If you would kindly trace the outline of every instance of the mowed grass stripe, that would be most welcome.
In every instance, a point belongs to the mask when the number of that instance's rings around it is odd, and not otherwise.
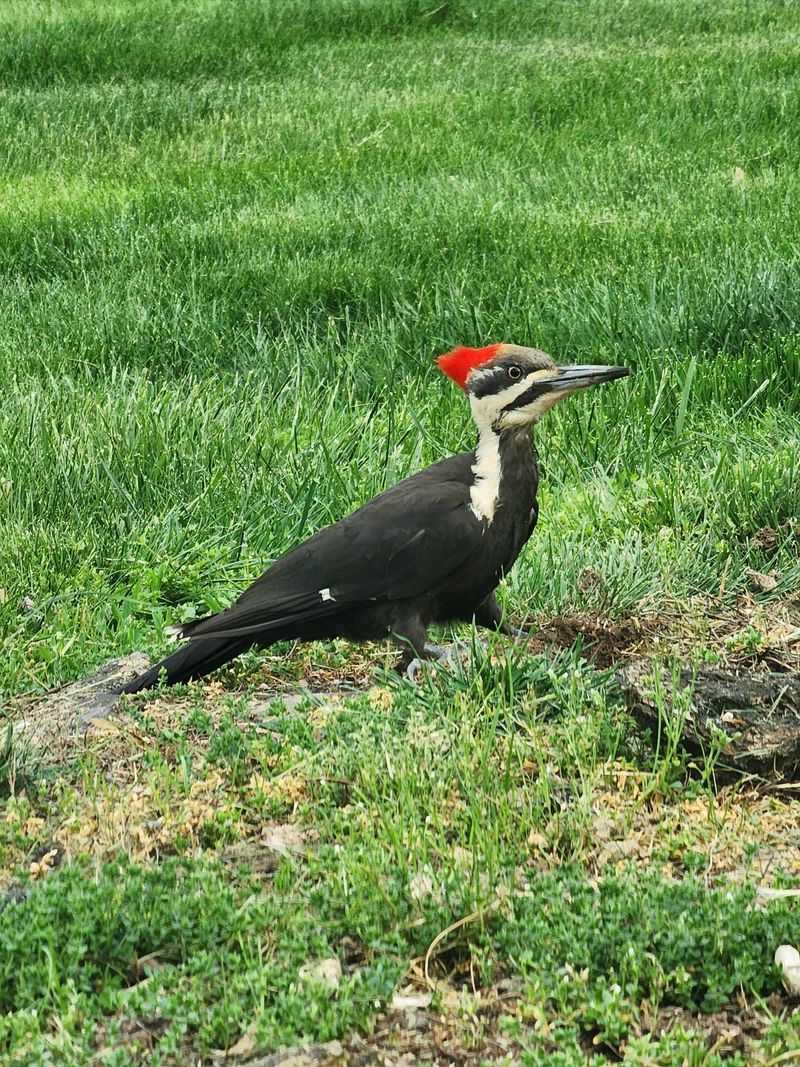
[[[23,83],[109,78],[123,73],[142,78],[159,69],[172,79],[226,71],[241,77],[271,69],[293,45],[341,37],[415,35],[434,40],[451,29],[480,37],[546,38],[564,35],[582,40],[639,46],[657,40],[668,42],[716,39],[729,34],[771,34],[792,29],[791,12],[766,0],[753,4],[717,3],[712,10],[700,0],[666,3],[653,0],[623,8],[607,0],[577,6],[567,0],[555,4],[540,0],[521,8],[511,0],[483,0],[477,3],[460,0],[432,6],[413,0],[350,0],[321,4],[309,0],[223,3],[217,0],[194,4],[184,0],[166,9],[158,0],[121,4],[73,0],[54,9],[35,3],[18,3],[4,11],[5,43],[0,59],[8,78]]]

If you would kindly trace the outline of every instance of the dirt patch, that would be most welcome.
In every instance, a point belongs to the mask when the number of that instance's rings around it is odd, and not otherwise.
[[[749,881],[767,891],[780,875],[800,877],[800,844],[793,790],[776,789],[768,793],[758,788],[724,787],[715,794],[683,798],[664,797],[650,773],[620,765],[609,765],[593,795],[582,856],[589,870],[599,875],[631,865],[644,869],[655,867],[667,878],[681,878],[692,872],[711,886],[724,883]],[[544,833],[532,839],[532,862],[539,867],[556,867],[561,859],[550,843],[557,835]]]
[[[540,620],[524,647],[535,654],[580,645],[586,658],[603,668],[641,656],[676,658],[696,663],[698,652],[713,655],[721,665],[781,672],[800,671],[800,602],[785,601],[762,604],[744,595],[732,606],[706,597],[614,620],[590,614],[562,615]],[[142,653],[112,660],[88,677],[45,694],[17,699],[10,707],[16,733],[54,764],[67,762],[83,749],[87,734],[112,736],[134,728],[118,695],[118,686],[149,665]],[[368,690],[379,668],[392,669],[397,653],[387,643],[362,645],[334,642],[332,648],[298,644],[285,656],[267,656],[255,677],[249,676],[248,693],[262,711],[275,699],[283,700],[289,713],[308,695],[319,702]],[[203,704],[241,695],[242,681],[235,673],[211,679],[203,685]],[[147,701],[148,714],[158,715],[161,704],[172,705],[176,698],[170,694]]]
[[[529,647],[534,652],[545,652],[555,648],[563,649],[571,647],[579,642],[586,658],[601,667],[609,666],[625,657],[635,655],[664,627],[664,622],[657,617],[633,617],[617,621],[586,615],[552,617],[531,639]]]
[[[692,1031],[702,1036],[708,1048],[713,1048],[718,1055],[730,1056],[736,1053],[746,1054],[751,1045],[759,1039],[770,1022],[768,1013],[779,1015],[786,1009],[786,1002],[778,995],[772,995],[765,1005],[767,1012],[760,1010],[751,1005],[742,997],[740,1003],[725,1010],[701,1016],[676,1007],[661,1008],[653,1017],[645,1008],[639,1028],[641,1034],[649,1033],[657,1039],[676,1030]]]
[[[793,600],[762,602],[743,594],[733,605],[715,598],[697,597],[685,602],[662,605],[658,612],[646,611],[616,619],[584,613],[543,618],[531,637],[528,647],[536,653],[568,648],[579,642],[586,658],[601,668],[645,655],[696,661],[699,654],[709,655],[726,666],[783,672],[800,671],[800,602]]]
[[[109,661],[86,678],[60,687],[45,694],[17,699],[11,706],[15,736],[33,749],[46,754],[48,761],[54,764],[68,762],[82,746],[82,742],[92,723],[104,721],[113,714],[119,701],[118,687],[134,677],[149,665],[149,660],[142,652]]]

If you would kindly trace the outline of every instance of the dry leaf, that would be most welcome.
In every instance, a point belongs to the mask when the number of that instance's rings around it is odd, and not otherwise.
[[[31,878],[35,880],[50,873],[58,856],[58,848],[53,848],[48,851],[37,861],[33,861],[30,865],[29,871]]]
[[[592,819],[591,827],[592,831],[593,840],[605,842],[610,840],[616,836],[617,832],[614,822],[605,814],[602,813],[594,815]]]
[[[748,568],[746,572],[751,587],[754,591],[767,593],[772,591],[778,586],[778,577],[777,572],[773,571],[767,574],[756,571]]]
[[[433,894],[434,885],[433,880],[428,874],[421,873],[414,876],[409,883],[409,890],[411,898],[416,901],[427,899]]]
[[[460,846],[456,846],[453,851],[453,858],[456,867],[463,872],[472,868],[473,862],[473,854],[471,850],[464,848]]]
[[[94,718],[89,721],[86,731],[86,737],[88,738],[99,735],[119,733],[122,728],[120,724],[106,718]]]
[[[593,588],[600,586],[602,583],[602,577],[597,571],[590,567],[586,567],[581,572],[578,578],[577,584],[578,590],[582,593],[586,593]]]
[[[384,712],[390,710],[393,704],[393,695],[390,690],[382,687],[374,687],[369,690],[367,695],[371,705],[377,710]]]
[[[299,969],[299,978],[304,981],[316,981],[332,990],[338,988],[342,977],[342,969],[340,961],[336,958],[328,958],[308,963]]]
[[[772,550],[777,546],[778,540],[778,532],[774,529],[770,527],[763,527],[756,532],[751,538],[751,542],[754,546],[767,551]]]
[[[800,627],[796,627],[789,623],[781,623],[768,631],[765,638],[766,643],[769,647],[773,647],[785,645],[787,646],[792,645],[800,641]]]
[[[297,826],[290,824],[281,824],[271,825],[264,828],[261,839],[264,847],[282,855],[302,854],[306,849],[307,833]]]
[[[252,1024],[242,1035],[237,1042],[226,1050],[226,1057],[236,1057],[245,1058],[251,1056],[256,1051],[257,1043],[254,1036],[257,1028],[256,1024]]]
[[[640,842],[635,836],[620,840],[611,841],[600,850],[596,860],[596,864],[599,870],[609,864],[620,864],[636,856],[640,848]]]
[[[441,995],[441,1007],[444,1014],[451,1015],[457,1014],[461,1010],[463,1003],[462,993],[454,989],[448,989]]]
[[[424,993],[416,992],[412,992],[406,993],[395,993],[390,1005],[393,1010],[405,1010],[422,1009],[426,1008],[430,1005],[432,998],[432,994],[428,992]]]

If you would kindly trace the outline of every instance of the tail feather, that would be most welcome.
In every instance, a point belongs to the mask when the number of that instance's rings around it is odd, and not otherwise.
[[[263,647],[286,637],[296,637],[303,627],[340,612],[342,606],[328,589],[287,594],[264,601],[254,594],[242,598],[225,611],[189,622],[177,628],[178,633],[190,639],[186,644],[123,687],[122,693],[134,693],[158,685],[162,671],[166,673],[166,684],[177,684],[202,677],[228,662],[256,643]]]
[[[190,636],[197,628],[206,623],[215,616],[208,615],[188,622],[176,625],[174,629],[175,634],[185,638]]]
[[[253,645],[253,639],[239,637],[213,640],[191,641],[129,682],[121,689],[122,693],[135,693],[157,686],[164,671],[166,683],[171,685],[186,682],[203,677],[231,660]]]

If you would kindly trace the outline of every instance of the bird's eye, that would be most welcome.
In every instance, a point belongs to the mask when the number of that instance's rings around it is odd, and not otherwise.
[[[520,379],[522,375],[522,371],[520,367],[516,365],[511,365],[507,371],[508,377],[512,380],[516,381]]]

